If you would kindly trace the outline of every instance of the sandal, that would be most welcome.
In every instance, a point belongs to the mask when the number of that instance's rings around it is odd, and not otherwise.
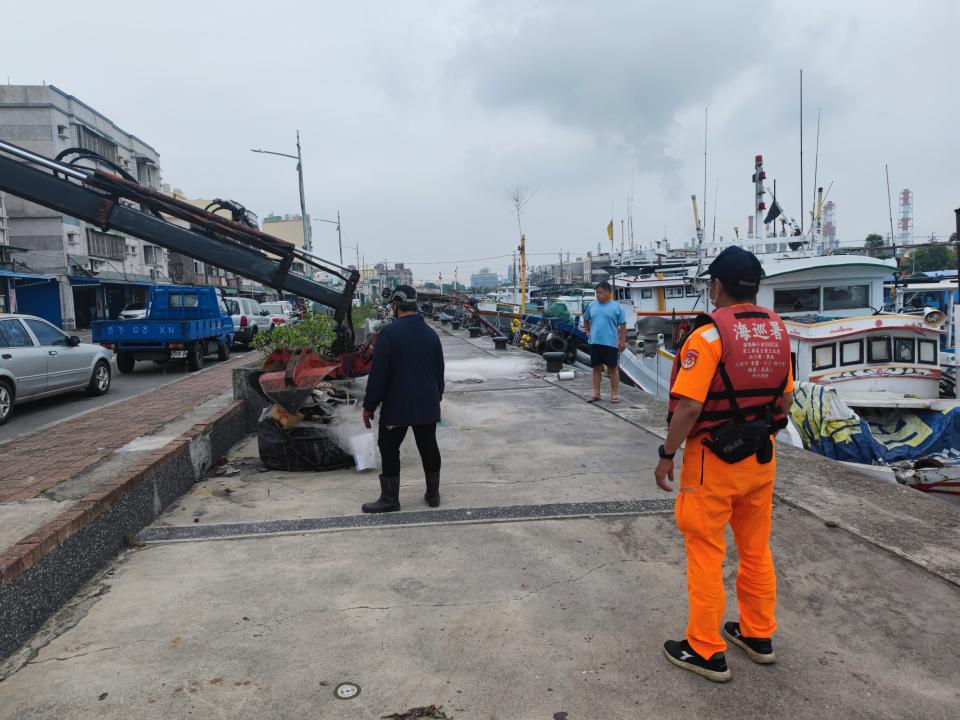
[[[595,396],[587,400],[588,403],[594,403],[598,402],[602,398]]]

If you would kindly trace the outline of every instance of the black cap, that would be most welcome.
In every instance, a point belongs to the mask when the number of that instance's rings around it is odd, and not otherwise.
[[[415,302],[417,298],[416,290],[412,287],[407,285],[400,285],[395,288],[384,288],[382,295],[388,304],[395,301],[400,302]]]
[[[758,290],[763,273],[762,265],[754,254],[738,246],[731,246],[724,249],[712,262],[704,274],[720,280],[724,287],[733,291],[752,292]]]

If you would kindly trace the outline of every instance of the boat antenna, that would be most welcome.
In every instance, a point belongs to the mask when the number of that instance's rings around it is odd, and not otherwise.
[[[897,257],[896,248],[896,241],[893,228],[892,211],[892,203],[890,190],[889,171],[888,164],[885,164],[886,182],[887,187],[890,234],[891,243],[893,248],[893,257],[895,261]]]
[[[704,178],[703,201],[703,216],[705,221],[707,217],[707,152],[708,146],[707,142],[708,138],[708,108],[705,108],[704,131]]]
[[[711,242],[715,244],[716,238],[716,228],[717,212],[718,202],[719,182],[719,178],[716,178],[715,193],[714,213],[713,217],[712,238]]]
[[[803,178],[803,70],[801,67],[800,72],[800,192],[801,196],[800,213],[801,234],[802,236],[804,220],[802,208],[803,204],[804,187]]]
[[[818,112],[815,154],[815,168],[813,188],[813,195],[811,207],[811,235],[814,233],[816,225],[816,219],[817,191],[819,148],[821,108],[818,108]]]

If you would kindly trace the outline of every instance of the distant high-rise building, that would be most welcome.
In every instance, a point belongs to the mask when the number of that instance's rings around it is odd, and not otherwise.
[[[487,268],[483,268],[478,272],[470,275],[470,285],[473,289],[480,290],[486,290],[496,288],[499,282],[498,275]]]
[[[836,217],[836,204],[832,201],[827,201],[823,206],[822,232],[825,244],[829,248],[833,248],[838,247]]]
[[[898,243],[901,246],[910,244],[912,239],[913,223],[913,192],[909,189],[902,189],[899,195]]]

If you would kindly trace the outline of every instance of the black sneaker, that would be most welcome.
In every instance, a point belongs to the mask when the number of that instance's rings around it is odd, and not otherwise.
[[[714,682],[728,682],[732,676],[727,666],[724,653],[720,652],[716,653],[708,660],[703,658],[696,653],[685,639],[681,641],[668,641],[664,643],[664,653],[669,662],[681,668],[689,670]]]
[[[776,656],[772,647],[772,640],[768,638],[756,638],[744,637],[740,631],[740,626],[738,622],[728,622],[723,625],[723,630],[728,639],[742,649],[755,662],[761,664],[768,664],[776,662]]]

